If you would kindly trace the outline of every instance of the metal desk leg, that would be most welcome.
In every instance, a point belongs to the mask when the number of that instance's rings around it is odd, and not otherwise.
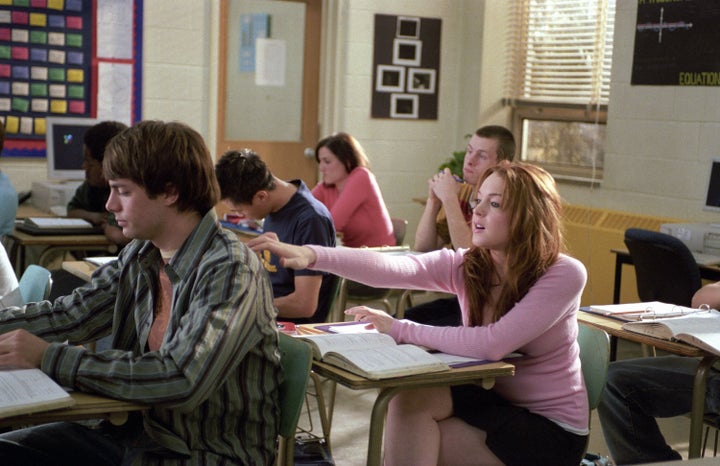
[[[613,304],[620,304],[620,293],[622,278],[622,268],[623,262],[621,259],[619,254],[616,254],[615,269],[614,279],[613,296]]]
[[[402,388],[396,386],[384,388],[379,393],[372,410],[369,435],[367,466],[382,466],[382,444],[385,418],[390,399],[398,393]]]
[[[718,358],[714,356],[705,356],[699,364],[694,379],[693,398],[692,400],[689,448],[688,454],[689,458],[699,458],[701,455],[701,449],[702,431],[704,415],[704,402],[707,377],[712,365]]]

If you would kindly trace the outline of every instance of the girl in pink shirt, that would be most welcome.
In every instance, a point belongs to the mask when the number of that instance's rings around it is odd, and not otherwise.
[[[495,361],[514,351],[522,355],[510,361],[516,366],[515,376],[498,378],[490,391],[474,385],[426,388],[402,391],[389,404],[385,442],[385,463],[389,465],[483,464],[576,466],[580,461],[588,439],[589,408],[579,360],[576,314],[587,276],[582,263],[561,253],[560,198],[551,175],[537,166],[502,162],[484,174],[473,205],[472,248],[465,250],[440,250],[421,255],[391,256],[370,251],[285,245],[277,242],[260,246],[282,256],[285,267],[321,269],[370,285],[457,293],[462,312],[463,327],[434,327],[394,318],[381,311],[362,306],[349,309],[345,312],[391,336],[399,343],[414,343],[445,352]]]
[[[376,180],[369,168],[369,162],[361,146],[350,134],[340,132],[323,139],[316,146],[315,153],[323,180],[312,189],[312,194],[327,207],[332,216],[336,231],[342,233],[342,244],[349,247],[362,247],[395,246],[395,240],[391,219]]]

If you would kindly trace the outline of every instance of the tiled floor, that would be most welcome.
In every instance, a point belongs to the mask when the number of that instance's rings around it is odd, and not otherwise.
[[[366,460],[369,420],[371,409],[377,392],[371,390],[359,391],[338,387],[336,404],[331,436],[332,441],[333,457],[337,466],[357,466],[364,465]],[[687,458],[687,444],[689,432],[689,419],[684,417],[661,420],[661,427],[669,442]],[[609,455],[602,433],[597,414],[593,412],[591,420],[591,436],[588,451],[604,455]],[[621,342],[618,351],[621,358],[641,355],[640,347],[626,342]],[[319,427],[316,421],[316,432],[320,432]]]

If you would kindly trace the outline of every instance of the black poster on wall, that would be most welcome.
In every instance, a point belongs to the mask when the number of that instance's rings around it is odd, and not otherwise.
[[[440,59],[441,20],[408,16],[396,16],[375,14],[375,19],[372,104],[372,118],[423,119],[437,119]]]
[[[631,85],[714,86],[720,86],[720,2],[716,0],[639,0],[638,5]]]

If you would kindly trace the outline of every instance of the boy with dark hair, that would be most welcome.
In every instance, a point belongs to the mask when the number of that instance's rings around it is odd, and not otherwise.
[[[247,148],[242,151],[230,151],[224,154],[216,165],[216,174],[220,186],[222,202],[232,211],[254,220],[264,219],[263,227],[264,235],[270,235],[290,244],[314,244],[335,247],[335,231],[332,218],[326,207],[313,196],[303,181],[295,180],[287,182],[274,177],[266,165],[257,154]],[[317,271],[297,271],[280,266],[279,258],[264,250],[261,254],[261,260],[270,277],[279,318],[299,323],[324,321],[331,305],[333,289],[336,277]],[[247,243],[251,247],[255,239]]]
[[[114,216],[106,211],[105,204],[111,192],[102,171],[102,165],[105,149],[109,141],[127,127],[125,124],[115,121],[103,121],[93,126],[85,133],[83,141],[83,168],[85,172],[86,179],[78,188],[67,206],[67,217],[83,218],[95,225],[102,226],[104,234],[115,244],[124,245],[129,241],[115,222]]]
[[[106,465],[135,464],[190,465],[250,464],[269,465],[275,462],[279,419],[278,394],[280,371],[277,331],[270,284],[257,256],[246,248],[234,234],[219,227],[213,207],[220,197],[212,159],[200,135],[184,124],[143,121],[120,133],[108,145],[102,167],[111,189],[106,209],[115,215],[124,234],[134,240],[121,251],[118,260],[100,268],[89,284],[54,302],[34,303],[0,312],[0,367],[39,368],[65,387],[147,404],[149,409],[119,428],[104,422],[96,429],[73,423],[54,423],[6,433],[0,436],[0,456],[5,464],[41,465],[62,464],[71,457],[71,464]],[[94,353],[81,346],[112,332],[112,349]]]

